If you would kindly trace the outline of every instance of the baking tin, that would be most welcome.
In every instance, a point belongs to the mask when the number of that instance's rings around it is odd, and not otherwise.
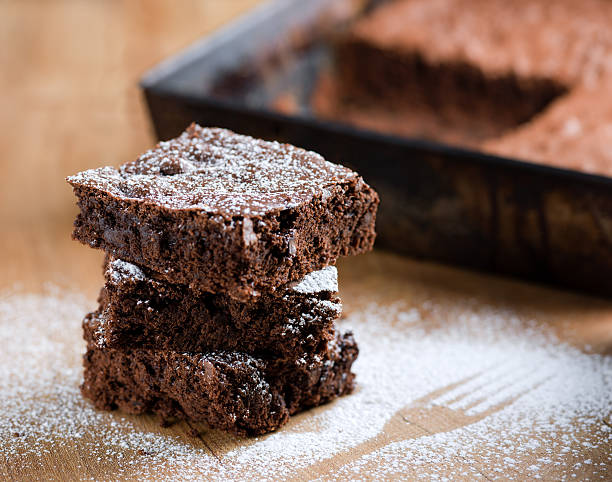
[[[291,91],[298,100],[307,98],[319,70],[330,64],[330,33],[351,21],[355,2],[339,0],[330,12],[330,0],[277,0],[263,5],[152,69],[143,77],[141,83],[158,139],[175,138],[192,120],[206,126],[220,126],[253,136],[287,142],[319,152],[328,159],[355,168],[379,193],[382,199],[377,224],[377,247],[416,257],[543,282],[606,296],[612,296],[612,182],[609,178],[494,156],[437,143],[382,134],[312,117],[305,108],[297,115],[285,115],[268,109],[271,99],[280,92]]]

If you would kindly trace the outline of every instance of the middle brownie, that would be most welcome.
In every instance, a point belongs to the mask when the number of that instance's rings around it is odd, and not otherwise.
[[[306,353],[315,354],[326,350],[327,344],[334,336],[334,322],[341,314],[341,304],[337,294],[337,272],[335,267],[328,267],[310,274],[273,292],[241,301],[224,294],[196,293],[186,285],[174,284],[156,278],[155,274],[125,261],[111,258],[107,263],[105,275],[106,283],[101,292],[99,312],[104,320],[99,327],[101,341],[109,348],[121,349],[150,348],[165,350],[200,352],[215,350],[229,350],[270,357],[297,358]]]

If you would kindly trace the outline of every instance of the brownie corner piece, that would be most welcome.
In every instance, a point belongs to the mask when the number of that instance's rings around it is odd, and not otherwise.
[[[75,222],[74,238],[122,259],[152,269],[171,282],[187,284],[196,290],[228,293],[237,298],[243,298],[271,290],[335,262],[339,256],[363,253],[371,249],[375,238],[375,219],[379,199],[377,193],[354,171],[327,161],[318,154],[289,145],[255,139],[218,128],[203,128],[194,124],[176,139],[161,143],[135,160],[116,168],[107,167],[85,171],[67,178],[78,200],[80,212]]]

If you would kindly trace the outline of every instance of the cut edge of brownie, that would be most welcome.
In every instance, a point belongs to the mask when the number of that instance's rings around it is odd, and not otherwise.
[[[307,275],[299,281],[291,283],[272,293],[266,293],[243,302],[222,294],[194,293],[185,285],[172,284],[156,278],[154,273],[119,259],[109,259],[105,272],[105,285],[101,292],[99,312],[101,316],[100,329],[104,334],[99,344],[109,348],[142,348],[198,352],[214,350],[234,350],[264,357],[299,357],[306,353],[324,353],[328,342],[334,337],[334,322],[341,314],[342,306],[338,296],[337,271],[335,267],[328,267]]]
[[[155,413],[165,419],[173,417],[206,423],[212,428],[224,430],[240,435],[257,435],[276,430],[286,422],[289,416],[307,408],[325,403],[353,390],[354,378],[351,367],[358,354],[358,348],[350,332],[339,336],[329,344],[329,349],[323,357],[317,356],[295,360],[270,360],[258,359],[239,352],[222,351],[203,353],[183,353],[174,351],[136,350],[125,351],[98,348],[94,340],[98,337],[98,317],[90,313],[83,322],[84,336],[89,345],[84,358],[84,382],[81,388],[83,395],[92,401],[96,408],[104,410],[120,409],[130,414]]]
[[[456,136],[460,143],[475,145],[488,139],[497,137],[525,123],[544,110],[556,99],[568,92],[569,87],[558,80],[546,77],[525,77],[513,72],[491,75],[475,65],[463,60],[446,60],[433,63],[419,51],[381,46],[368,42],[368,37],[350,34],[335,42],[335,82],[340,86],[341,98],[325,103],[320,98],[314,107],[324,115],[342,120],[342,111],[361,108],[378,112],[386,110],[397,115],[409,115],[411,111],[427,113],[429,108],[439,119],[440,134],[435,133],[436,126],[430,126],[431,132],[424,136],[432,139]],[[463,124],[469,125],[470,129],[463,128]],[[411,135],[424,135],[416,132]]]

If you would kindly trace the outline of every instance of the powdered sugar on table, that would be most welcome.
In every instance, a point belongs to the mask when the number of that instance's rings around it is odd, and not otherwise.
[[[58,472],[74,478],[91,478],[92,474],[107,473],[109,478],[200,479],[307,477],[377,478],[406,476],[427,479],[460,478],[517,479],[586,477],[610,480],[612,429],[605,423],[612,412],[612,358],[584,353],[521,319],[512,312],[485,305],[463,307],[454,323],[431,326],[428,320],[444,317],[435,303],[370,305],[356,313],[349,314],[341,327],[354,329],[362,351],[355,366],[359,387],[355,394],[298,416],[279,432],[253,440],[242,440],[214,432],[202,435],[214,454],[200,440],[187,437],[178,428],[157,428],[149,419],[97,412],[80,395],[81,363],[80,318],[91,303],[74,294],[53,291],[43,295],[6,293],[0,297],[0,398],[4,413],[0,420],[0,454],[11,471],[5,477],[32,477],[38,467],[54,464]],[[79,454],[74,465],[65,465],[59,453]]]

